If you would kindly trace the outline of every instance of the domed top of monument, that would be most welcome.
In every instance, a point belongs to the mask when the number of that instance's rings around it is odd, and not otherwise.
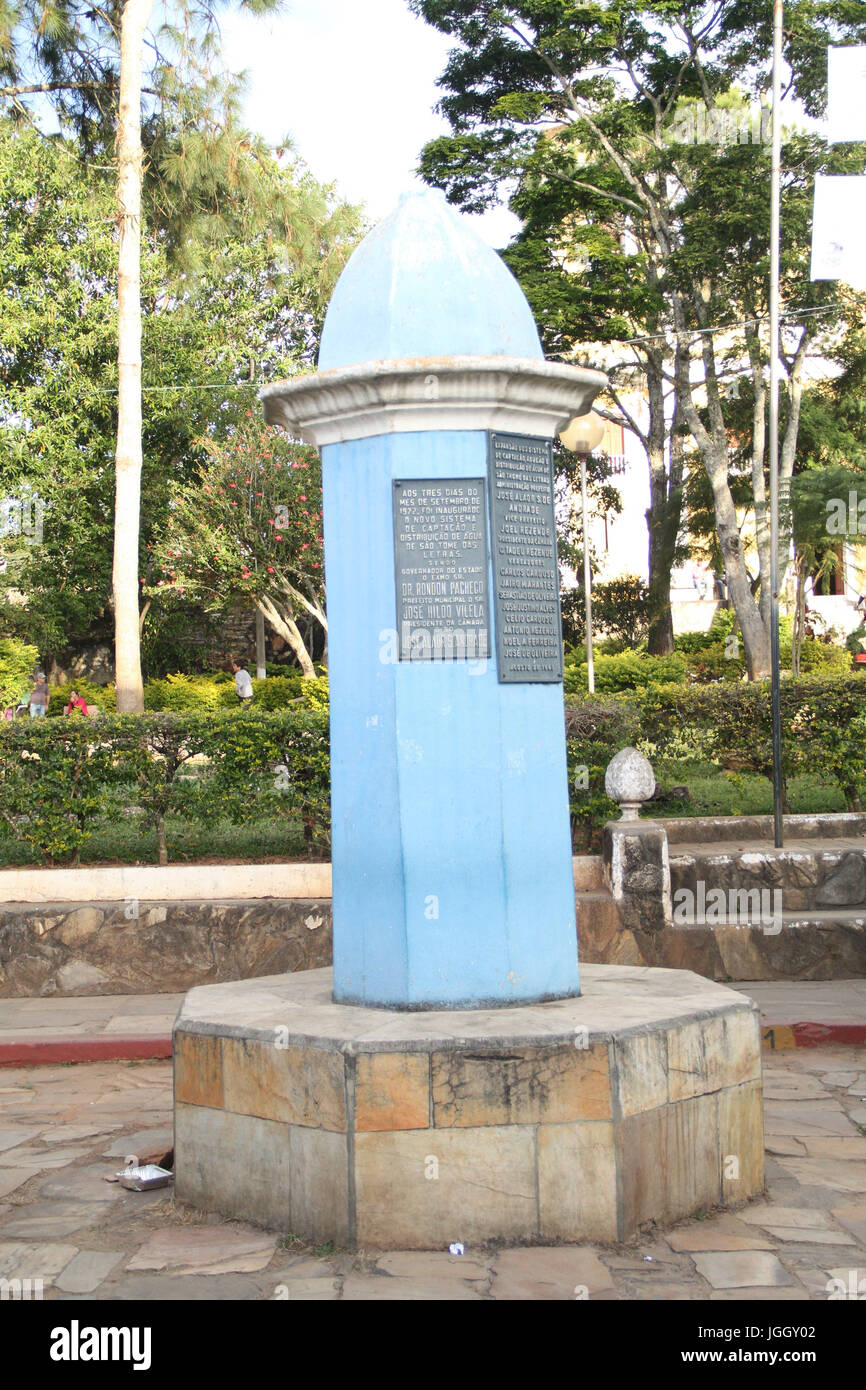
[[[481,238],[466,219],[453,210],[438,191],[422,189],[404,194],[393,212],[380,222],[353,252],[338,281],[324,322],[318,366],[322,370],[393,358],[465,355],[543,358],[538,333],[525,295],[500,257]]]

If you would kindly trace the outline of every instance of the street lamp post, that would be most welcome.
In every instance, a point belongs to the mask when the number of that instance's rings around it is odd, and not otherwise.
[[[604,433],[604,423],[597,414],[591,412],[585,415],[573,418],[559,435],[560,440],[565,447],[576,454],[580,463],[582,515],[585,612],[588,690],[592,694],[595,690],[594,671],[591,581],[588,529],[588,513],[586,471],[587,458],[600,443]]]

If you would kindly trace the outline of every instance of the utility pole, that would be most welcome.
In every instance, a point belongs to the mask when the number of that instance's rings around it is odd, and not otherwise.
[[[779,496],[778,480],[779,458],[779,342],[780,320],[780,239],[781,181],[781,77],[783,21],[783,0],[774,0],[772,100],[770,342],[770,406],[769,439],[771,560],[771,605],[770,616],[774,840],[776,848],[783,846],[783,832],[779,627]]]

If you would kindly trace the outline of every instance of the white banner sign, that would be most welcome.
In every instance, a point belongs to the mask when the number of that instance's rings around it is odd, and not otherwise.
[[[843,280],[858,291],[866,288],[866,175],[830,176],[816,175],[812,244],[811,280]]]
[[[828,138],[831,143],[866,141],[866,46],[828,47]]]

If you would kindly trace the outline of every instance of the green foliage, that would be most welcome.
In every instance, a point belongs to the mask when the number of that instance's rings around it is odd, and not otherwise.
[[[116,208],[108,159],[82,164],[75,146],[59,137],[48,139],[0,118],[0,282],[3,286],[3,369],[0,375],[0,461],[3,495],[36,495],[44,507],[41,543],[18,545],[4,578],[25,596],[25,603],[11,602],[0,583],[0,608],[4,629],[35,642],[43,653],[61,650],[71,637],[104,641],[111,635],[112,532],[117,395]],[[357,222],[320,187],[320,220],[315,220],[312,191],[295,193],[308,176],[290,162],[281,167],[262,151],[263,177],[279,179],[283,200],[298,212],[291,244],[262,235],[230,237],[202,252],[196,269],[178,284],[158,228],[145,220],[142,244],[143,369],[144,409],[140,572],[152,601],[141,634],[147,675],[161,676],[192,660],[186,633],[208,627],[200,607],[176,596],[167,605],[154,561],[154,548],[171,521],[173,492],[188,485],[205,501],[193,480],[209,466],[204,440],[215,446],[254,412],[258,422],[257,384],[274,374],[290,375],[313,365],[324,295],[355,236]],[[308,256],[322,269],[310,272]],[[277,504],[292,500],[281,492]]]
[[[147,594],[196,600],[212,612],[225,611],[240,602],[263,605],[265,618],[285,637],[286,623],[310,613],[324,619],[321,465],[316,450],[290,442],[284,434],[251,417],[240,422],[224,441],[200,440],[205,462],[196,477],[176,486],[161,539],[152,546],[152,579],[146,587]]]
[[[635,742],[639,736],[640,720],[637,705],[626,700],[607,697],[589,696],[583,699],[570,698],[566,704],[566,730],[572,839],[576,847],[591,848],[598,831],[605,821],[617,815],[617,810],[604,791],[604,777],[608,763],[620,749]]]
[[[206,675],[192,676],[179,673],[168,675],[163,679],[146,682],[144,693],[145,710],[156,712],[215,711],[226,706],[229,701],[236,703],[233,687]]]
[[[685,487],[702,486],[707,546],[727,568],[750,645],[749,670],[763,674],[770,638],[738,546],[715,546],[734,511],[750,513],[760,537],[757,570],[766,596],[770,555],[765,536],[767,468],[765,413],[768,340],[757,328],[769,311],[770,145],[748,127],[769,85],[771,5],[736,1],[711,6],[662,0],[575,4],[575,0],[526,0],[482,6],[448,0],[410,0],[410,8],[450,39],[439,107],[452,128],[422,151],[421,175],[467,211],[481,211],[505,197],[523,225],[504,256],[529,298],[548,355],[593,366],[587,344],[624,339],[606,403],[616,414],[630,388],[646,394],[648,425],[636,426],[650,462],[651,621],[663,621]],[[816,133],[788,128],[783,132],[782,277],[787,316],[782,357],[791,385],[782,395],[783,458],[787,467],[797,443],[803,351],[846,367],[844,387],[824,392],[823,413],[803,411],[814,439],[864,454],[862,300],[834,284],[810,280],[810,239],[815,176],[861,172],[865,145],[829,146]],[[785,42],[789,89],[810,114],[822,114],[826,100],[826,44],[866,41],[866,8],[849,0],[787,0]],[[844,398],[845,430],[828,427],[840,393]],[[684,331],[707,344],[706,352],[682,351]],[[689,526],[694,535],[699,511],[688,496]],[[694,461],[683,459],[685,434],[694,441]],[[664,409],[670,381],[675,409]]]
[[[35,856],[54,862],[76,861],[79,849],[89,836],[89,825],[103,806],[105,785],[115,777],[110,754],[100,742],[94,742],[94,730],[89,720],[81,718],[62,721],[39,719],[4,723],[0,728],[0,818],[7,832],[26,845]]]
[[[772,713],[769,681],[701,687],[660,686],[647,689],[642,697],[641,716],[644,736],[662,756],[707,756],[729,770],[772,775]],[[786,780],[799,771],[822,774],[833,780],[843,793],[850,808],[856,804],[859,784],[864,780],[866,751],[866,677],[855,674],[840,678],[826,675],[784,680],[781,685],[783,774]]]
[[[713,648],[723,643],[733,631],[736,621],[733,609],[718,608],[707,631],[689,632],[677,635],[674,640],[674,650],[689,655]]]
[[[96,711],[103,714],[115,712],[116,706],[114,685],[98,686],[86,680],[77,680],[51,686],[48,709],[48,716],[62,716],[73,689],[84,699],[90,713]],[[76,713],[75,718],[81,717]]]
[[[34,684],[34,675],[39,659],[38,650],[30,644],[11,638],[0,638],[0,711],[25,697]]]
[[[98,815],[110,804],[117,815],[140,815],[146,825],[156,826],[162,863],[171,855],[165,828],[170,817],[204,823],[218,819],[238,825],[264,819],[302,822],[308,852],[324,849],[329,839],[328,713],[301,708],[290,711],[185,712],[126,716],[108,715],[96,726],[84,718],[31,720],[0,725],[0,815],[7,835],[22,843],[37,857],[52,862],[73,862],[92,833]]]
[[[685,658],[676,652],[667,657],[657,657],[633,650],[609,654],[602,652],[594,653],[595,684],[598,693],[613,693],[623,691],[637,691],[654,684],[685,681],[687,668]],[[567,656],[564,669],[564,686],[566,695],[576,694],[587,690],[587,668],[584,653],[577,649]]]
[[[649,590],[639,577],[634,575],[625,575],[608,581],[601,581],[592,587],[593,620],[600,632],[635,647],[647,637],[649,626],[648,608]]]
[[[849,634],[846,640],[846,649],[851,656],[856,655],[866,650],[866,624],[861,623],[856,629]]]

